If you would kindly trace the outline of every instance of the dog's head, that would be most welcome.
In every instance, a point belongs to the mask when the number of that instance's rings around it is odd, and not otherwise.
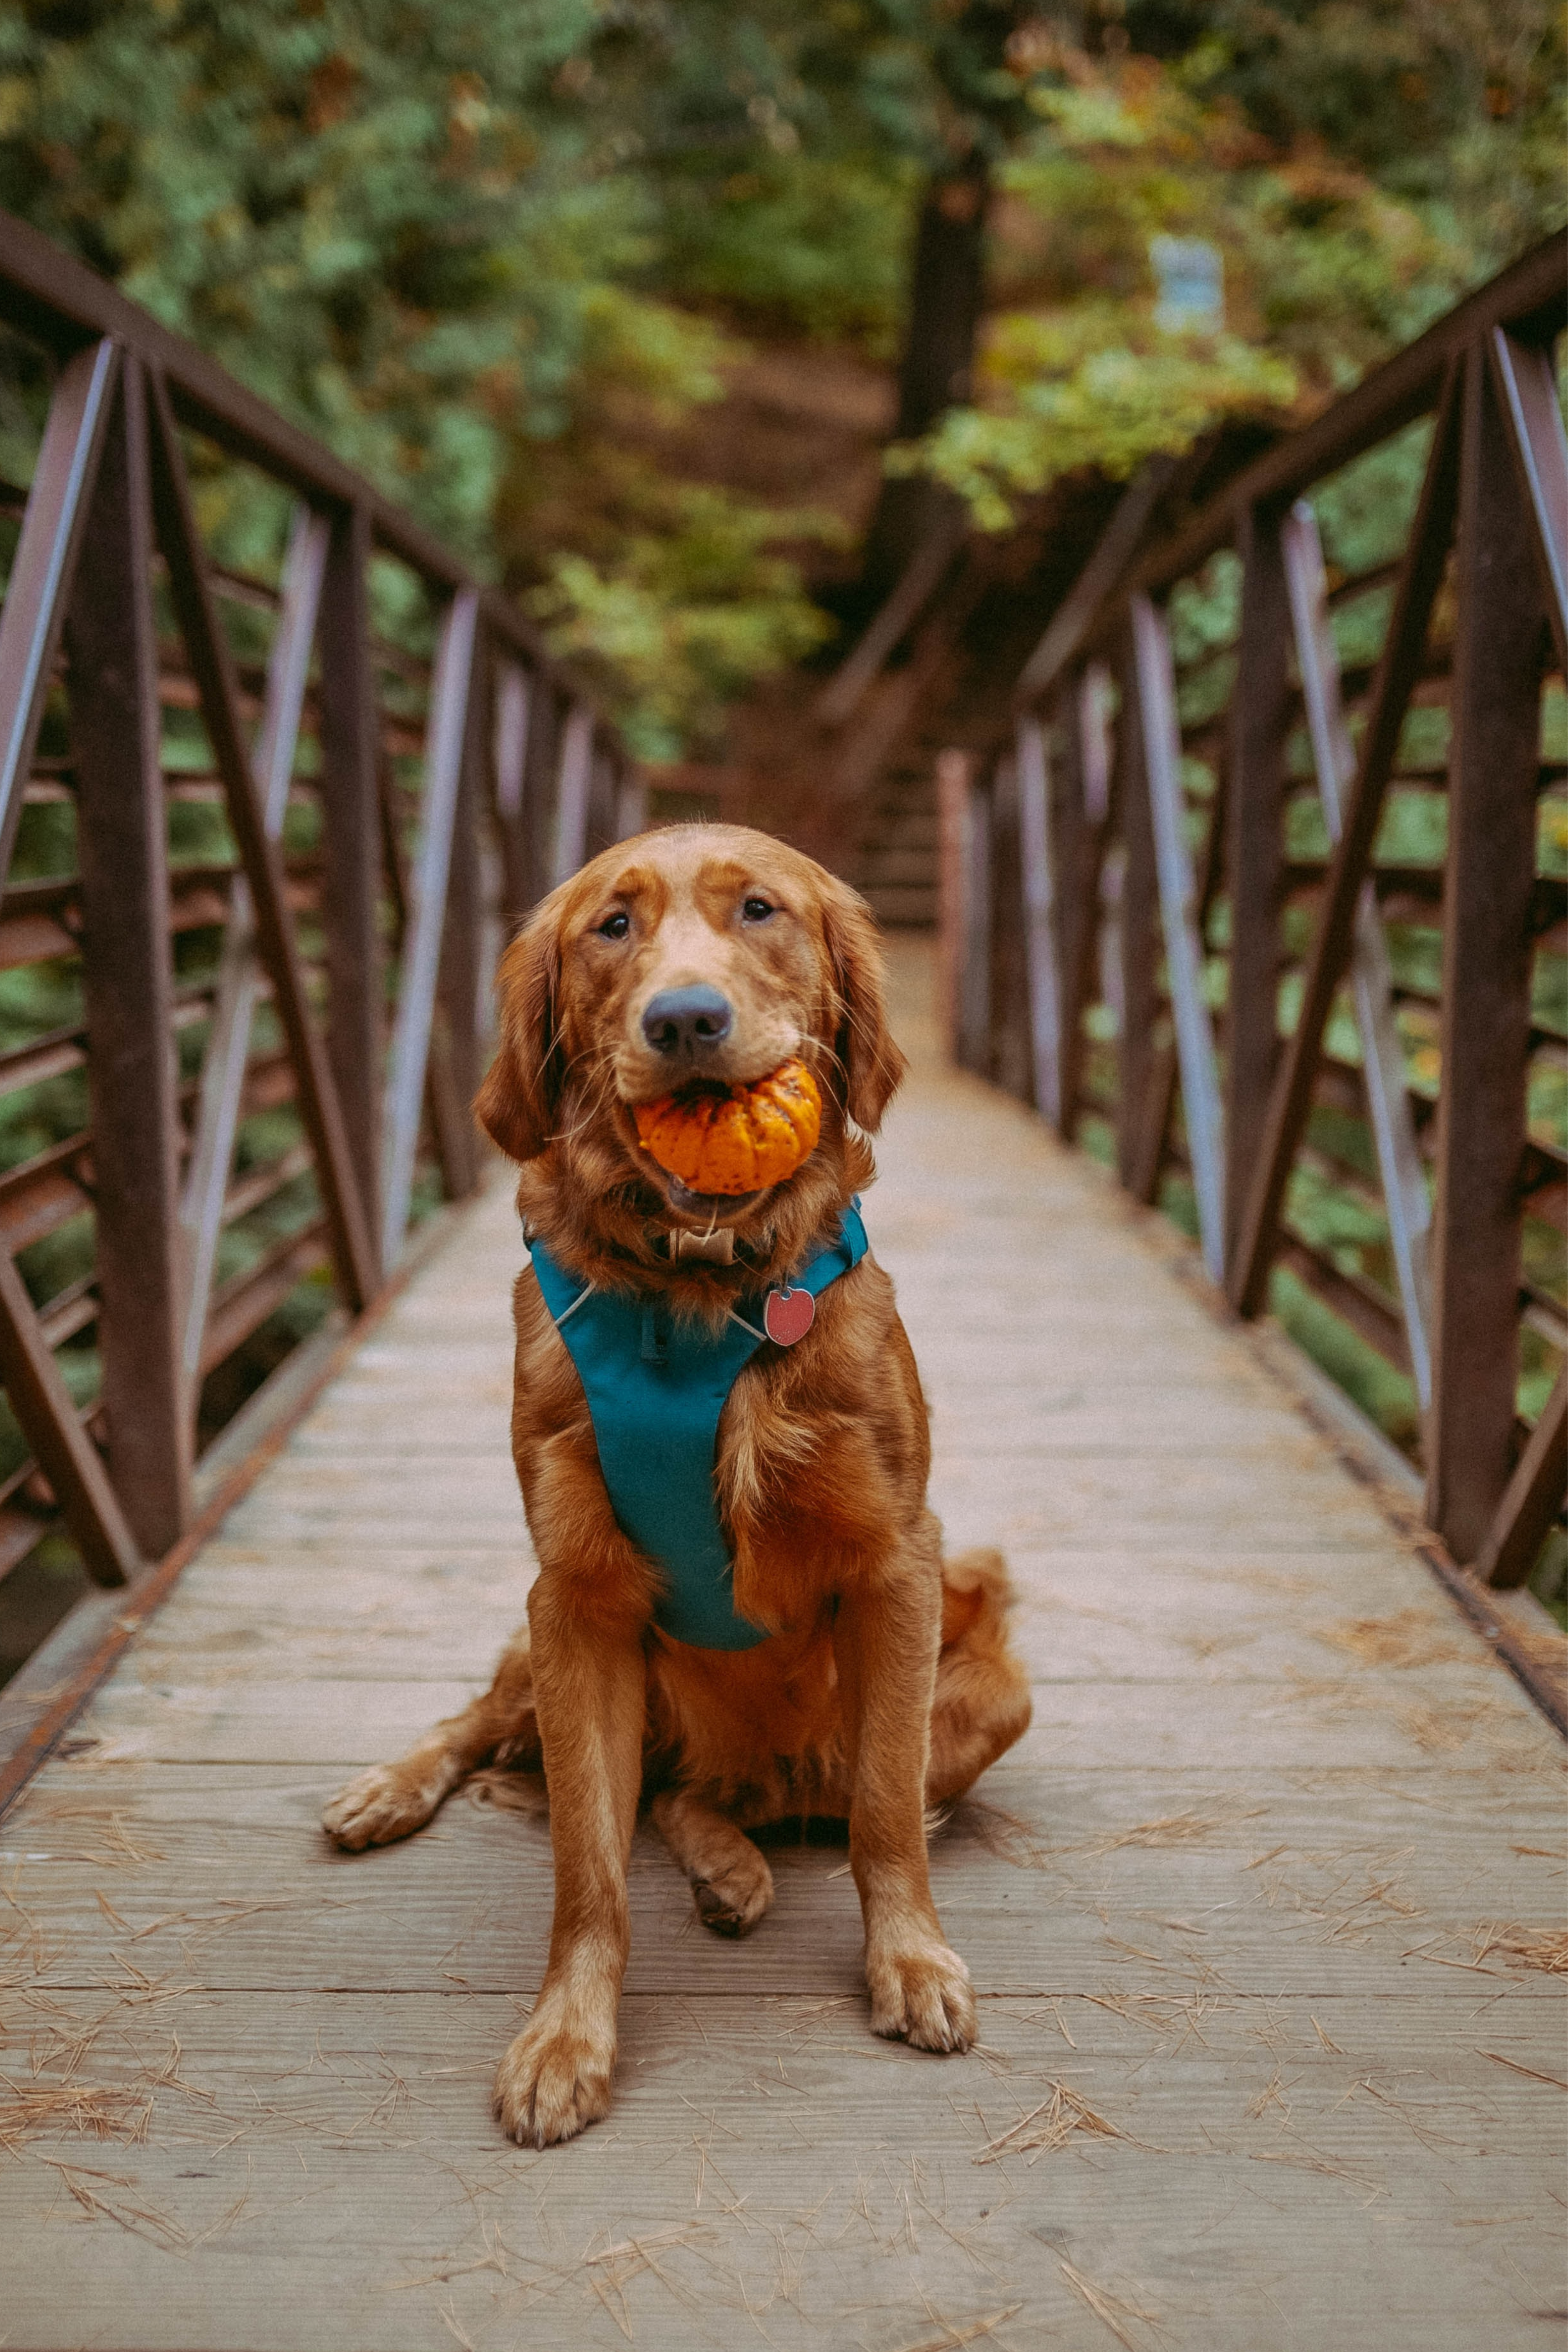
[[[671,1267],[670,1231],[732,1230],[743,1255],[730,1289],[788,1267],[820,1224],[871,1172],[864,1135],[875,1132],[904,1067],[885,1020],[881,962],[870,914],[855,893],[810,859],[760,833],[722,825],[684,825],[643,835],[601,854],[542,903],[503,955],[499,976],[500,1045],[475,1107],[489,1135],[525,1170],[520,1199],[531,1222],[577,1262],[605,1255],[631,1278]],[[697,1194],[656,1165],[638,1142],[634,1108],[692,1084],[752,1085],[796,1056],[814,1072],[824,1105],[819,1145],[785,1182],[742,1196]]]

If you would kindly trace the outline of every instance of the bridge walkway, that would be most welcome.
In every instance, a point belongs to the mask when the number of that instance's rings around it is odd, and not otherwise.
[[[841,1843],[780,1844],[776,1911],[743,1946],[712,1942],[653,1836],[638,1832],[617,2103],[612,2119],[565,2150],[527,2154],[501,2141],[488,2114],[489,2076],[540,1979],[551,1905],[548,1831],[536,1780],[489,1776],[406,1847],[346,1859],[315,1826],[324,1795],[472,1691],[522,1609],[527,1542],[506,1449],[509,1282],[522,1253],[501,1180],[455,1228],[195,1563],[0,1830],[0,2335],[11,2347],[262,2352],[743,2346],[857,2352],[1127,2346],[1138,2352],[1519,2352],[1562,2340],[1564,2147],[1563,1752],[1555,1737],[1248,1335],[1213,1311],[1180,1245],[1014,1103],[938,1064],[920,1001],[925,966],[899,964],[915,1077],[889,1123],[868,1221],[899,1290],[935,1406],[935,1498],[952,1539],[1006,1545],[1037,1692],[1034,1727],[933,1840],[938,1903],[983,1996],[984,2044],[962,2062],[877,2043],[865,2028],[857,1906]]]

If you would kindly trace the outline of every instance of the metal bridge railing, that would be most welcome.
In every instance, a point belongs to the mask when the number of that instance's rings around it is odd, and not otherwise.
[[[44,416],[29,488],[0,485],[6,577],[0,640],[0,1585],[68,1539],[91,1580],[130,1603],[193,1528],[196,1454],[310,1318],[296,1311],[326,1280],[351,1314],[371,1308],[395,1278],[416,1200],[469,1193],[479,1172],[468,1105],[481,1070],[485,997],[500,930],[586,854],[639,822],[639,779],[616,733],[515,610],[364,481],[178,338],[24,225],[0,215],[0,358]],[[251,511],[274,511],[276,562],[241,570],[214,561],[199,523],[243,479]],[[0,1798],[62,1718],[30,1679],[11,1693],[0,1728]],[[101,1666],[110,1616],[89,1601],[49,1647],[75,1684]]]
[[[1564,323],[1568,248],[1559,235],[1521,260],[1308,426],[1266,452],[1183,526],[1157,536],[1161,475],[1138,482],[1021,678],[1014,714],[985,758],[949,753],[942,761],[944,926],[952,1035],[960,1060],[1027,1096],[1065,1139],[1100,1120],[1099,1140],[1131,1194],[1176,1205],[1196,1230],[1208,1274],[1243,1317],[1258,1314],[1283,1276],[1405,1383],[1408,1446],[1425,1469],[1427,1517],[1455,1559],[1497,1587],[1526,1579],[1564,1498],[1568,1055],[1568,464],[1552,351]]]

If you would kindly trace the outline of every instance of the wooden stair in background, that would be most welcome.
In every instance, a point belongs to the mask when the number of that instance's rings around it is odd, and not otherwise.
[[[1159,515],[1169,530],[1257,450],[1256,430],[1222,432],[1152,476],[1146,502],[1096,475],[1068,477],[1040,496],[1007,534],[940,531],[916,557],[883,607],[850,639],[836,671],[805,668],[763,680],[731,716],[722,761],[679,762],[649,772],[654,817],[707,815],[770,831],[811,854],[861,889],[884,929],[926,931],[936,926],[938,848],[935,762],[948,746],[992,760],[1013,732],[1016,682],[1097,550],[1116,553],[1111,516],[1134,506],[1140,530]]]
[[[849,877],[867,898],[879,924],[886,929],[931,930],[937,920],[939,824],[934,764],[936,749],[921,744],[919,762],[901,764],[885,777],[857,856],[851,861]]]

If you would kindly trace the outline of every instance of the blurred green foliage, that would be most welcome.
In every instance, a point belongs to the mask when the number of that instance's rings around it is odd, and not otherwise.
[[[1557,218],[1562,23],[1545,0],[1112,0],[1043,12],[997,0],[25,0],[0,15],[0,201],[63,242],[365,470],[483,569],[531,599],[563,644],[597,662],[644,750],[659,754],[716,732],[726,700],[821,637],[802,567],[823,518],[777,510],[672,462],[661,437],[719,400],[747,341],[833,342],[885,363],[900,345],[910,226],[928,175],[978,150],[994,172],[993,309],[976,401],[895,462],[934,467],[999,525],[1016,499],[1080,464],[1122,473],[1227,412],[1300,408],[1346,381]],[[1211,338],[1157,329],[1147,240],[1161,230],[1210,239],[1226,260],[1227,327]],[[0,445],[20,438],[28,386],[0,383]],[[272,529],[230,499],[225,546]]]
[[[1321,404],[1563,217],[1561,120],[1564,58],[1561,13],[1534,0],[1439,6],[1402,0],[1364,6],[1131,1],[1027,26],[1008,48],[1037,127],[1016,141],[1000,177],[1014,233],[1009,272],[1019,298],[992,317],[974,405],[951,411],[923,444],[895,461],[927,466],[966,496],[982,524],[1005,528],[1017,499],[1086,462],[1122,478],[1157,451],[1181,451],[1205,426],[1233,414],[1297,418]],[[1223,265],[1224,314],[1204,331],[1162,325],[1150,253],[1155,236],[1203,240]]]
[[[897,339],[906,214],[969,78],[968,29],[924,0],[605,5],[563,0],[475,7],[466,0],[35,0],[0,15],[0,201],[68,246],[367,472],[481,568],[539,603],[565,642],[597,654],[647,751],[671,751],[754,674],[795,658],[823,628],[781,543],[815,534],[817,520],[772,512],[720,488],[709,498],[673,497],[647,441],[721,395],[742,327],[783,335],[847,337],[884,354]],[[958,15],[1011,22],[1014,11],[979,6]]]

